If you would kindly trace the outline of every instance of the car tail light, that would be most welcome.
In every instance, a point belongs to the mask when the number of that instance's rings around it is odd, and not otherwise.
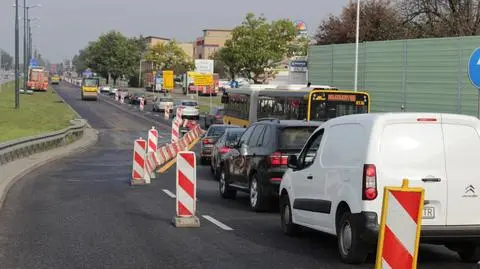
[[[203,138],[203,144],[213,144],[213,139],[209,138],[205,138],[204,140]]]
[[[375,200],[378,195],[377,186],[377,180],[376,169],[375,165],[371,164],[365,164],[364,167],[363,175],[362,196],[362,200]]]
[[[286,166],[288,162],[288,156],[283,156],[281,152],[273,152],[268,158],[271,167],[272,166]]]
[[[225,154],[229,152],[230,150],[230,148],[223,146],[225,147],[220,147],[219,149],[219,153],[221,154]]]
[[[438,120],[435,118],[418,118],[417,121],[420,122],[435,122]]]

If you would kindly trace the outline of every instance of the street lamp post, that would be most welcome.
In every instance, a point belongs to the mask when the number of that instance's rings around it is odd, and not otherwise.
[[[20,74],[19,65],[19,34],[18,5],[18,0],[16,0],[15,5],[15,109],[19,109],[19,78]]]
[[[360,12],[360,0],[357,0],[356,20],[356,33],[355,52],[355,71],[354,77],[355,75],[354,82],[354,91],[357,92],[358,88],[358,72],[359,44],[359,38]]]
[[[29,7],[27,7],[26,2],[26,0],[23,0],[24,14],[24,33],[23,48],[24,62],[24,66],[23,71],[24,69],[24,83],[23,87],[25,91],[27,90],[28,72],[28,65],[27,60],[28,62],[27,55],[27,27],[28,11]]]

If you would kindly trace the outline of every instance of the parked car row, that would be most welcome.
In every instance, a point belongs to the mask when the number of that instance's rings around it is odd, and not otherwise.
[[[294,235],[305,227],[336,236],[341,259],[347,263],[362,263],[374,251],[378,236],[383,196],[382,189],[387,186],[401,186],[403,178],[408,178],[412,187],[422,187],[425,191],[425,203],[423,211],[421,242],[444,245],[459,254],[463,261],[474,262],[479,261],[480,243],[480,215],[472,212],[480,212],[480,198],[478,194],[480,169],[480,120],[470,116],[434,113],[387,113],[351,115],[335,118],[323,123],[269,119],[257,122],[245,129],[232,126],[212,124],[202,140],[201,151],[202,164],[210,164],[213,175],[219,180],[219,196],[228,199],[234,199],[238,191],[249,193],[249,206],[255,211],[262,211],[279,206],[281,229],[287,235]]]

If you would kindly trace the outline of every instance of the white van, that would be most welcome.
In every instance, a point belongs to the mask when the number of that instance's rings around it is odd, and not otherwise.
[[[442,244],[459,253],[461,258],[466,261],[478,261],[479,257],[475,255],[475,249],[479,250],[480,238],[480,120],[471,116],[433,113],[378,113],[352,115],[335,118],[326,122],[313,133],[298,156],[291,157],[288,162],[290,169],[284,174],[280,189],[281,222],[284,233],[292,235],[300,225],[337,236],[340,254],[343,261],[349,263],[360,263],[364,261],[369,251],[373,251],[377,240],[383,195],[383,187],[388,186],[401,186],[403,177],[409,179],[411,187],[417,186],[425,188],[425,198],[422,225],[421,242],[427,243]]]

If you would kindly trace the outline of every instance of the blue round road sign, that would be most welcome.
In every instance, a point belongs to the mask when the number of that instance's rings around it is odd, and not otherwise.
[[[478,89],[480,89],[480,48],[477,48],[472,54],[469,60],[468,69],[468,74],[472,84]]]

